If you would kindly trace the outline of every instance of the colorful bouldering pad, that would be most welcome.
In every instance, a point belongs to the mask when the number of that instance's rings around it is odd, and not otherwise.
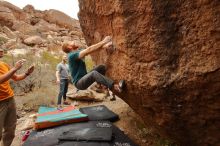
[[[57,108],[47,107],[41,106],[38,111],[37,120],[36,118],[35,126],[34,126],[36,130],[60,125],[70,123],[85,121],[88,121],[88,117],[87,115],[82,113],[77,109],[76,110],[74,106],[69,106],[65,108],[61,111],[56,109]]]

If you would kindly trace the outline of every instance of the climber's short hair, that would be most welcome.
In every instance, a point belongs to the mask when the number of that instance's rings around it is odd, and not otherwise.
[[[64,42],[62,46],[62,48],[63,52],[68,53],[72,51],[72,50],[76,50],[78,47],[78,45],[74,42]]]
[[[63,52],[68,53],[70,52],[69,46],[70,46],[68,42],[64,42],[62,45],[62,48]]]

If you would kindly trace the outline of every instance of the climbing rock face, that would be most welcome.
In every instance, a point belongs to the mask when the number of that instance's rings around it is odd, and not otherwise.
[[[78,21],[65,14],[64,13],[57,10],[50,9],[52,10],[45,11],[45,14],[44,19],[51,23],[54,23],[60,26],[72,29],[73,30],[77,28],[78,28],[80,27],[76,25],[78,25]]]
[[[14,5],[6,1],[0,0],[0,47],[9,50],[13,50],[22,49],[42,51],[43,50],[53,51],[58,50],[62,52],[61,46],[63,42],[69,40],[76,41],[83,46],[87,45],[86,44],[80,26],[79,21],[57,10],[47,10],[43,11],[37,10],[31,5],[28,5],[21,9]],[[21,50],[13,52],[20,52]]]
[[[80,23],[86,40],[89,45],[96,43],[102,39],[107,35],[113,36],[113,42],[116,50],[110,54],[105,49],[92,56],[97,64],[104,63],[108,66],[108,75],[115,80],[125,79],[127,83],[127,87],[126,91],[118,95],[125,101],[142,117],[147,125],[152,127],[160,134],[176,141],[181,145],[201,146],[205,146],[209,145],[216,146],[220,144],[220,50],[220,2],[217,0],[199,0],[195,1],[187,0],[172,1],[156,0],[125,0],[79,0],[80,11],[79,16]]]
[[[28,19],[27,13],[26,15],[20,8],[19,8],[6,1],[2,1],[2,0],[0,2],[0,25],[4,25],[10,27],[13,25],[13,21],[17,20],[28,21],[27,19]]]

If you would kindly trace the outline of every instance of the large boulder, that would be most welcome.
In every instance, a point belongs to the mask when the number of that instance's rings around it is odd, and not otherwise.
[[[49,22],[52,23],[54,23],[60,26],[60,27],[64,27],[72,30],[80,29],[79,22],[76,20],[72,18],[64,13],[57,10],[50,9],[50,10],[44,12],[45,14],[44,19]]]
[[[44,17],[44,12],[39,10],[37,10],[31,5],[26,5],[23,9],[24,12],[29,14],[31,17],[43,19]]]
[[[23,10],[16,6],[6,1],[2,1],[2,0],[0,2],[0,8],[1,6],[0,12],[4,12],[3,13],[5,12],[5,7],[6,8],[10,10],[10,14],[7,15],[13,15],[13,17],[14,17],[18,20],[19,20],[23,21],[28,22],[28,13],[27,15],[24,11],[23,13]],[[9,12],[7,9],[7,13]],[[2,9],[3,7],[4,9]]]
[[[2,30],[8,37],[12,39],[15,38],[16,38],[16,34],[7,27],[5,25],[4,27],[3,25]]]
[[[79,21],[74,19],[67,15],[57,10],[48,10],[44,11],[36,10],[35,9],[32,5],[28,5],[21,9],[6,1],[4,1],[0,0],[0,26],[2,26],[0,29],[1,32],[4,32],[8,38],[12,39],[17,38],[21,40],[27,44],[32,46],[39,43],[29,43],[29,41],[25,40],[29,36],[37,36],[41,37],[45,39],[47,38],[47,34],[49,34],[52,39],[47,40],[49,41],[44,41],[41,45],[47,46],[45,43],[51,42],[62,43],[62,41],[67,40],[75,40],[75,39],[84,41],[85,43],[83,36],[79,23]],[[50,41],[57,36],[60,41]],[[11,46],[11,42],[5,45],[7,46]],[[49,33],[53,31],[53,34]],[[5,42],[1,41],[1,44]]]
[[[44,13],[42,11],[36,10],[35,9],[32,5],[26,5],[23,9],[24,12],[28,14],[30,18],[29,18],[31,26],[32,25],[34,25],[40,22],[44,17]]]
[[[0,5],[0,24],[1,26],[5,26],[12,27],[14,19],[15,21],[16,19],[13,14],[11,10],[8,8],[4,6]]]
[[[38,31],[36,27],[31,25],[32,24],[27,23],[23,21],[14,21],[13,24],[12,29],[13,29],[20,32],[21,33],[28,35],[36,35],[40,33],[40,31]]]
[[[24,44],[29,45],[38,45],[43,43],[45,41],[39,36],[31,36],[29,37],[24,40]]]
[[[55,32],[59,30],[59,27],[55,24],[48,23],[48,22],[42,19],[35,25],[35,27],[36,29],[41,32],[45,32],[54,31]]]
[[[27,5],[24,7],[23,6],[23,11],[30,14],[34,14],[35,13],[35,9],[34,6],[33,6],[29,4]]]
[[[97,1],[93,0],[79,0],[80,11],[79,16],[80,23],[86,40],[89,45],[96,43],[101,40],[105,36],[110,34],[113,38],[114,46],[117,50],[108,57],[105,50],[101,51],[92,57],[98,63],[105,63],[108,67],[108,75],[115,80],[125,79],[127,83],[127,90],[118,95],[126,102],[143,118],[146,124],[152,127],[161,134],[176,141],[181,145],[186,146],[205,146],[209,145],[216,146],[220,144],[220,78],[220,12],[219,14],[220,5],[218,0],[199,0],[195,1],[187,0],[174,1],[154,0],[130,0],[126,1],[120,0],[101,0]]]

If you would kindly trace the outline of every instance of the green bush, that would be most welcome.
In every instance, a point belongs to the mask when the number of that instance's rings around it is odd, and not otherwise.
[[[16,100],[20,107],[26,110],[37,110],[39,106],[40,105],[44,105],[51,106],[56,105],[56,102],[59,89],[58,85],[55,84],[56,79],[55,74],[57,65],[62,59],[63,53],[59,56],[55,56],[49,52],[45,51],[41,53],[40,57],[39,57],[32,53],[27,53],[29,54],[16,56],[6,54],[3,58],[3,61],[7,63],[11,66],[14,66],[15,62],[21,59],[26,59],[27,61],[23,66],[17,73],[17,74],[24,73],[28,67],[32,65],[33,64],[35,64],[35,69],[33,73],[25,79],[17,82],[11,81],[11,84],[14,90],[15,94],[15,96],[19,96]],[[88,71],[89,71],[93,68],[94,64],[91,57],[90,56],[85,58],[86,66]]]
[[[42,64],[47,64],[53,68],[56,68],[56,66],[61,60],[62,56],[55,56],[49,52],[45,51],[42,53],[42,55],[41,60],[40,60]]]
[[[8,40],[2,37],[0,37],[0,45],[2,45],[8,41]]]

